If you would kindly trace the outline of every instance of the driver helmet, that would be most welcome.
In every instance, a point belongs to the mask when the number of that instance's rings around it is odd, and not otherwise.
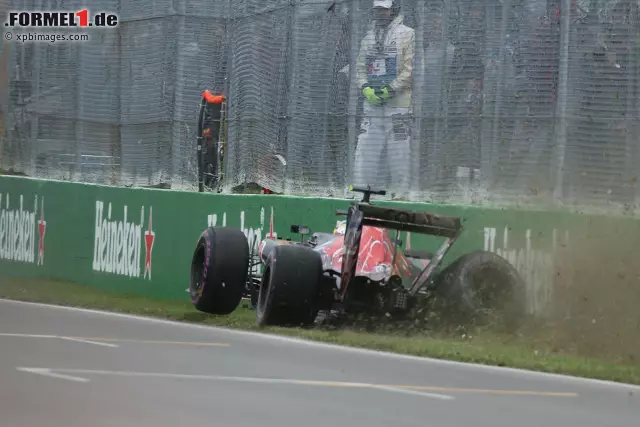
[[[345,220],[339,220],[338,222],[337,220],[336,226],[333,233],[336,234],[340,235],[344,235],[346,231],[346,225],[347,221]]]

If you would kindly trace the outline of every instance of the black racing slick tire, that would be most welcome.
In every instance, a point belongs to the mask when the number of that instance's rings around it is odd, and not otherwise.
[[[211,314],[224,315],[229,314],[235,310],[241,301],[246,285],[249,266],[249,248],[247,238],[241,230],[223,227],[209,227],[202,234],[198,241],[192,260],[191,268],[190,287],[191,302],[197,310]]]
[[[284,245],[276,247],[270,255],[265,265],[256,308],[257,314],[257,324],[261,326],[307,326],[313,323],[318,314],[317,303],[322,275],[322,263],[321,256],[309,248],[293,245]]]
[[[478,251],[464,255],[445,268],[438,276],[436,283],[436,292],[439,302],[438,307],[443,310],[446,322],[454,321],[462,325],[485,325],[489,324],[506,326],[510,328],[517,328],[526,315],[526,304],[525,283],[516,269],[504,258],[494,253],[486,251]]]

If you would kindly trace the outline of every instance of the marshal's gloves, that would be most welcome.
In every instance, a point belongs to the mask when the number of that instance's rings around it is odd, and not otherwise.
[[[372,88],[367,86],[365,86],[362,91],[363,94],[365,98],[370,104],[374,105],[378,105],[382,103],[382,102],[381,98],[376,95],[376,91]]]
[[[385,100],[390,99],[394,94],[394,90],[386,86],[381,89],[374,89],[369,86],[365,85],[363,88],[362,92],[368,102],[373,105],[379,105]]]
[[[386,86],[381,89],[382,90],[378,90],[377,89],[376,94],[384,100],[386,100],[394,96],[395,95],[395,91],[391,88],[388,86]]]

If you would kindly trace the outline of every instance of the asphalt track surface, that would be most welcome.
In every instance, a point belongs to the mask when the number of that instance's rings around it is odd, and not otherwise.
[[[559,426],[629,427],[640,425],[640,387],[519,371],[350,349],[281,337],[91,311],[0,300],[0,410],[2,427],[93,427],[221,425],[230,426],[381,426],[522,427]]]

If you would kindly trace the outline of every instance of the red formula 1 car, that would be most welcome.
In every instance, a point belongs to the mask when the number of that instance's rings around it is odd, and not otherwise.
[[[239,229],[210,227],[202,233],[193,256],[190,285],[191,300],[197,310],[214,314],[229,314],[235,310],[243,296],[249,296],[256,309],[258,325],[311,325],[321,312],[342,315],[358,314],[385,315],[405,315],[435,296],[458,314],[474,316],[496,310],[512,322],[524,312],[524,285],[516,270],[504,259],[493,253],[478,251],[460,257],[444,269],[440,269],[441,261],[462,232],[461,220],[457,217],[444,217],[426,212],[416,212],[372,205],[369,198],[373,194],[385,195],[385,191],[373,191],[369,189],[351,189],[365,193],[362,201],[351,205],[348,211],[337,213],[348,217],[331,232],[311,232],[307,227],[292,225],[291,231],[309,239],[296,242],[286,239],[267,238],[260,242],[257,253],[251,253],[246,236]],[[400,249],[399,231],[444,237],[445,241],[435,254]],[[262,268],[258,275],[254,270],[259,264]]]

